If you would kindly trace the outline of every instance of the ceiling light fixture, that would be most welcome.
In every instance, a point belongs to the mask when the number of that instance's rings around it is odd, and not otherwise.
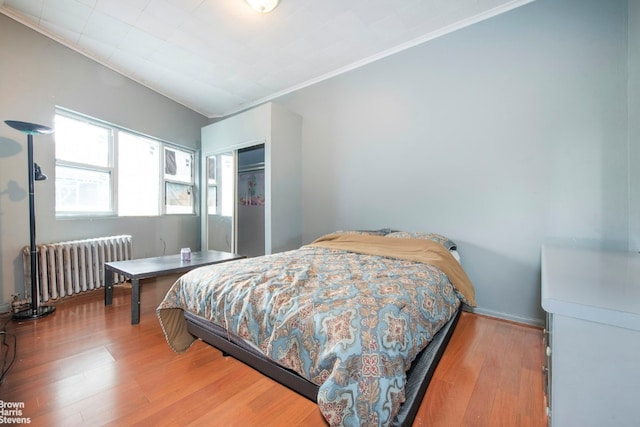
[[[279,0],[245,0],[252,8],[258,12],[263,13],[267,13],[273,10],[278,4]]]

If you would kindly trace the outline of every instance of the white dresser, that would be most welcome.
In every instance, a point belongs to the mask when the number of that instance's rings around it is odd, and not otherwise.
[[[547,399],[550,425],[554,427],[591,426],[640,426],[640,257],[638,253],[546,245],[542,249],[542,288],[541,292],[542,306],[547,313],[547,367],[548,378]]]

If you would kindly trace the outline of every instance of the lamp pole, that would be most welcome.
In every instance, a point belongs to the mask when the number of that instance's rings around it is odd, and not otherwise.
[[[37,268],[36,259],[37,255],[36,248],[36,232],[35,209],[35,188],[33,150],[33,134],[29,133],[27,136],[28,171],[29,175],[28,179],[29,185],[29,216],[30,238],[30,261],[31,283],[31,317],[37,316],[38,312],[39,300]]]
[[[35,172],[33,154],[33,134],[49,134],[53,132],[51,128],[44,126],[31,123],[8,120],[4,122],[11,127],[27,134],[27,144],[29,196],[29,216],[30,238],[30,263],[31,285],[31,306],[29,309],[20,311],[14,314],[14,319],[19,320],[25,320],[38,319],[54,312],[55,306],[39,306],[39,299],[37,265],[36,236],[35,203]]]

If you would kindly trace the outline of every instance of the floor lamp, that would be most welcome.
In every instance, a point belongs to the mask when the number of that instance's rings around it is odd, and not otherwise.
[[[37,268],[36,235],[35,206],[35,192],[34,181],[45,180],[47,177],[41,171],[40,167],[34,163],[33,156],[33,135],[40,134],[49,134],[53,132],[52,128],[36,124],[18,121],[8,120],[4,122],[9,126],[23,133],[27,134],[27,145],[29,184],[30,256],[31,288],[31,304],[30,308],[18,312],[14,314],[14,319],[19,320],[24,320],[37,319],[55,312],[55,306],[39,306],[39,298]]]

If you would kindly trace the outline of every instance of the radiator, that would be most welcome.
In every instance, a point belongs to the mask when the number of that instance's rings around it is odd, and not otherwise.
[[[128,235],[123,235],[36,245],[37,261],[37,268],[39,283],[40,302],[45,302],[51,299],[55,299],[102,287],[104,286],[104,263],[106,262],[132,259],[132,237]],[[30,249],[27,245],[23,251],[24,273],[27,293],[30,293],[31,285],[30,258]],[[124,282],[126,278],[114,273],[114,284]]]

